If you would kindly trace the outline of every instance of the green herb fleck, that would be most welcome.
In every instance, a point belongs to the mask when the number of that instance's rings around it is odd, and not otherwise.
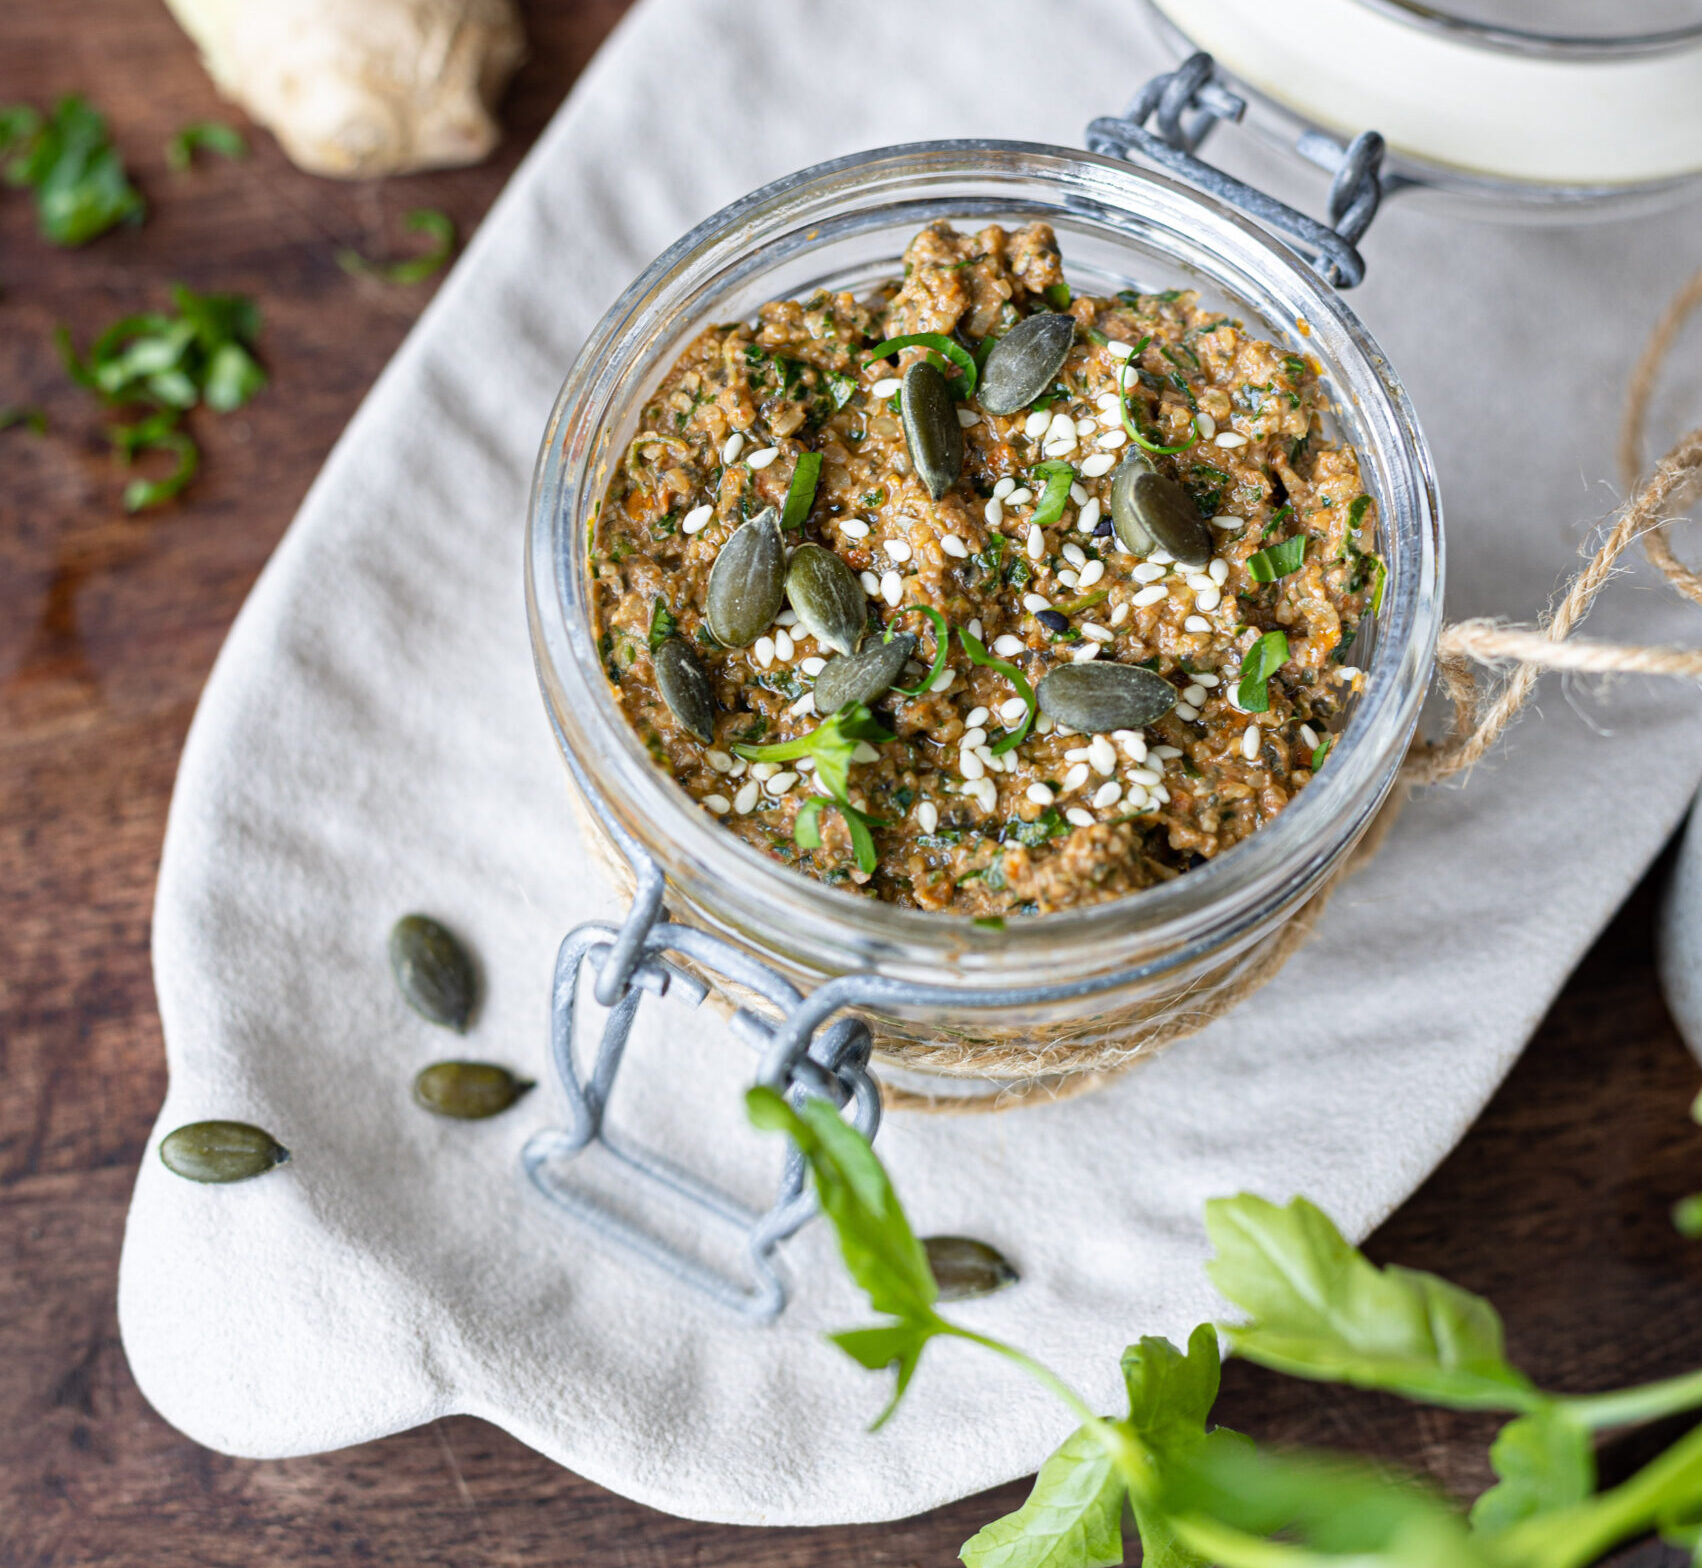
[[[1246,564],[1250,576],[1255,582],[1270,583],[1298,571],[1303,563],[1308,537],[1301,534],[1259,550],[1249,557]]]
[[[450,259],[456,240],[456,230],[452,219],[440,210],[420,208],[409,211],[404,220],[404,226],[409,232],[424,233],[430,241],[429,249],[419,256],[392,262],[372,262],[351,247],[336,252],[337,265],[352,276],[374,278],[393,285],[410,285],[422,282],[436,274]]]
[[[1044,481],[1044,489],[1037,507],[1031,519],[1032,526],[1046,529],[1059,522],[1069,498],[1071,486],[1075,481],[1075,472],[1070,464],[1055,460],[1050,460],[1035,466],[1033,476]]]
[[[1072,301],[1072,292],[1067,283],[1048,284],[1042,291],[1045,301],[1054,311],[1065,312]]]
[[[672,614],[664,597],[658,594],[654,600],[647,641],[652,653],[664,643],[678,634],[677,618]]]
[[[932,666],[913,688],[894,688],[902,695],[914,697],[925,694],[944,670],[950,646],[950,627],[943,614],[932,606],[920,605],[908,605],[897,611],[882,640],[890,642],[899,620],[906,614],[919,613],[927,617],[933,624],[936,638],[936,648]]]
[[[973,356],[952,338],[940,333],[915,333],[884,340],[869,351],[869,363],[889,358],[905,347],[923,347],[949,361],[958,368],[959,376],[952,381],[951,390],[954,398],[965,399],[973,393],[977,383],[978,372]]]
[[[246,158],[249,149],[245,138],[233,127],[220,122],[200,122],[185,126],[167,143],[166,154],[168,164],[174,171],[183,172],[190,169],[195,151],[204,150],[216,153],[230,160],[239,161]]]
[[[0,107],[0,153],[12,153],[3,171],[8,185],[33,189],[41,234],[54,244],[73,248],[88,242],[122,222],[139,223],[145,214],[145,203],[128,178],[122,162],[110,141],[105,118],[78,94],[63,97],[46,120],[26,104]]]
[[[1237,704],[1246,711],[1256,713],[1267,712],[1269,707],[1268,682],[1288,659],[1289,652],[1286,634],[1280,630],[1264,633],[1243,655],[1237,693]]]
[[[802,529],[813,504],[823,460],[820,453],[807,450],[798,456],[781,515],[781,525],[784,530]]]
[[[41,408],[33,406],[2,406],[0,410],[0,432],[20,427],[28,428],[33,434],[44,435],[48,427],[46,414]]]
[[[1030,731],[1037,709],[1037,702],[1032,688],[1024,675],[1013,665],[992,656],[978,638],[960,626],[958,633],[960,642],[974,664],[992,669],[1006,677],[1026,704],[1026,711],[1019,725],[1006,733],[989,747],[993,755],[1001,755],[1018,746]]]

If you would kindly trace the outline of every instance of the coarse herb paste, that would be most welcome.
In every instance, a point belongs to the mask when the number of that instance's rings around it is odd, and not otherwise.
[[[1219,855],[1272,819],[1322,766],[1360,673],[1350,661],[1354,638],[1383,591],[1374,511],[1353,450],[1327,437],[1317,366],[1177,291],[1072,297],[1048,226],[963,234],[935,223],[909,244],[902,277],[866,299],[828,292],[762,306],[755,324],[716,325],[694,340],[656,390],[593,525],[593,606],[600,651],[622,710],[662,768],[728,830],[805,874],[902,905],[990,919],[1051,911],[1134,893]]]

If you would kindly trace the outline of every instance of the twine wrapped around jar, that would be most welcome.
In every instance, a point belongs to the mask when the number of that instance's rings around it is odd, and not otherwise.
[[[967,1046],[946,1053],[934,1045],[884,1044],[876,1057],[913,1070],[997,1079],[1003,1085],[996,1093],[918,1093],[882,1084],[885,1107],[960,1114],[1006,1110],[1038,1097],[1049,1102],[1093,1091],[1163,1046],[1201,1030],[1264,986],[1310,937],[1336,886],[1377,854],[1411,788],[1439,783],[1468,770],[1485,756],[1526,702],[1542,672],[1627,673],[1702,680],[1702,650],[1600,642],[1571,635],[1635,541],[1680,593],[1702,605],[1702,577],[1675,558],[1665,531],[1702,493],[1702,431],[1702,426],[1685,435],[1663,456],[1551,612],[1532,627],[1479,617],[1442,628],[1435,660],[1442,690],[1453,705],[1451,733],[1440,742],[1414,742],[1387,801],[1352,853],[1252,962],[1222,981],[1206,984],[1113,1042],[1050,1046],[1043,1054],[1017,1044]],[[1633,372],[1621,434],[1619,461],[1628,490],[1639,475],[1648,404],[1660,369],[1685,322],[1702,304],[1701,270],[1672,299]],[[1480,671],[1509,670],[1504,680],[1486,682]]]

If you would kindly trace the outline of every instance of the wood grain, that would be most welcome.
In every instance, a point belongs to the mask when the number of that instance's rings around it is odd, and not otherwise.
[[[233,615],[339,431],[431,292],[354,283],[333,264],[336,247],[399,248],[399,215],[418,205],[444,208],[469,232],[623,6],[622,0],[529,5],[533,55],[505,104],[508,141],[484,168],[349,187],[294,172],[262,133],[246,165],[209,160],[184,177],[166,172],[163,144],[186,121],[228,117],[157,0],[82,0],[79,5],[0,5],[0,103],[82,89],[100,102],[153,205],[149,223],[69,254],[40,242],[25,198],[0,193],[0,403],[40,403],[52,421],[48,437],[0,436],[0,1263],[0,1568],[170,1564],[651,1565],[946,1564],[973,1528],[1020,1497],[1014,1486],[890,1527],[767,1532],[692,1525],[648,1512],[548,1464],[495,1429],[464,1418],[335,1454],[270,1464],[229,1460],[188,1443],[148,1410],[127,1373],[114,1322],[114,1274],[133,1171],[165,1084],[148,957],[149,910],[173,769],[199,689]],[[1372,1242],[1374,1255],[1441,1271],[1501,1304],[1514,1353],[1542,1383],[1582,1390],[1673,1371],[1702,1362],[1702,1251],[1676,1242],[1664,1216],[1673,1198],[1702,1184],[1702,1140],[1684,1116],[1699,1077],[1662,1011],[1650,964],[1652,888],[1646,884],[1591,954],[1477,1129]],[[63,378],[48,337],[58,321],[85,337],[120,313],[157,304],[177,279],[196,287],[249,292],[263,304],[272,387],[237,417],[194,421],[205,469],[181,504],[138,520],[123,516],[98,412]],[[1414,1465],[1464,1496],[1483,1484],[1486,1422],[1293,1383],[1232,1366],[1221,1417],[1266,1438],[1338,1445]]]

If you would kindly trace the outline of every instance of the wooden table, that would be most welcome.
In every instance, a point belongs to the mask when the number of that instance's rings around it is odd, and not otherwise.
[[[0,6],[0,103],[82,89],[104,107],[153,207],[147,224],[66,253],[39,241],[26,197],[0,193],[0,402],[45,406],[49,435],[0,434],[0,1548],[0,1568],[70,1564],[592,1564],[946,1564],[972,1529],[1022,1495],[1017,1485],[890,1527],[767,1532],[680,1523],[598,1490],[475,1419],[456,1419],[341,1453],[269,1464],[235,1461],[198,1448],[151,1413],[128,1375],[113,1316],[116,1265],[128,1194],[166,1076],[147,956],[150,904],[173,770],[202,681],[236,610],[334,440],[430,292],[354,283],[332,261],[336,247],[399,248],[398,216],[417,206],[443,207],[470,231],[620,11],[624,0],[529,5],[533,56],[506,101],[507,142],[479,169],[351,187],[295,172],[262,133],[245,165],[210,159],[186,176],[167,172],[162,145],[185,122],[228,117],[158,0],[80,0],[80,4]],[[1702,1362],[1702,1249],[1678,1242],[1665,1219],[1671,1200],[1702,1183],[1702,1138],[1684,1116],[1699,1077],[1664,1012],[1651,970],[1652,887],[1643,887],[1591,953],[1477,1129],[1371,1243],[1373,1255],[1443,1272],[1501,1305],[1515,1355],[1541,1383],[1578,1391],[1673,1372]],[[49,339],[57,321],[84,338],[119,314],[156,305],[171,281],[252,294],[264,307],[271,388],[236,417],[193,419],[205,466],[183,503],[134,519],[124,516],[97,409],[64,378]],[[1267,1438],[1338,1445],[1403,1460],[1464,1495],[1483,1484],[1487,1421],[1286,1382],[1232,1365],[1221,1418]]]

